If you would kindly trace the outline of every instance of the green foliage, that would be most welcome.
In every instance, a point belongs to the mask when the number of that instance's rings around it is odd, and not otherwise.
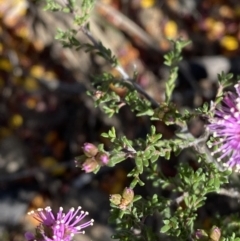
[[[64,13],[71,13],[74,15],[73,19],[75,24],[79,26],[80,26],[86,23],[90,16],[90,13],[94,5],[94,0],[82,0],[81,3],[81,14],[78,13],[77,5],[75,0],[70,0],[62,1],[62,4],[58,3],[57,3],[53,0],[46,0],[46,4],[44,8],[44,10],[49,10],[54,12],[59,11],[63,12]]]
[[[233,75],[234,74],[230,73],[227,74],[223,72],[219,74],[218,75],[218,82],[219,86],[217,96],[216,94],[215,104],[221,103],[219,102],[221,101],[223,97],[223,93],[224,89],[231,85],[232,84],[231,81],[232,77],[233,79]]]
[[[221,230],[223,235],[226,236],[231,236],[232,233],[234,233],[238,236],[240,236],[240,218],[239,213],[237,213],[235,214],[229,215],[229,216],[223,219],[223,220],[219,220],[221,224],[221,221],[222,221]]]
[[[81,8],[81,12],[82,14],[80,16],[76,15],[74,17],[74,23],[80,26],[87,22],[90,16],[90,13],[92,9],[94,6],[94,0],[82,0]],[[74,5],[72,3],[71,8],[72,9],[74,9]],[[72,2],[76,0],[72,0],[71,2]]]
[[[101,75],[93,77],[93,85],[97,90],[89,92],[87,93],[96,99],[95,106],[102,106],[105,113],[110,117],[119,112],[120,109],[125,106],[129,106],[132,111],[136,112],[137,116],[142,116],[144,115],[151,116],[155,113],[151,107],[151,102],[144,98],[139,96],[139,94],[133,87],[130,83],[117,78],[108,73],[104,73]]]
[[[52,0],[46,0],[46,4],[44,8],[45,11],[49,11],[47,10],[55,12],[56,11],[63,11],[63,7],[59,4]]]
[[[169,66],[170,68],[170,75],[168,80],[166,83],[166,91],[165,93],[166,103],[169,103],[171,98],[171,96],[175,87],[175,82],[177,78],[178,74],[178,64],[182,59],[181,53],[183,48],[189,44],[191,42],[187,41],[181,40],[174,41],[172,40],[171,42],[173,46],[173,48],[171,51],[164,55],[165,62],[164,60],[165,65]]]
[[[153,229],[150,225],[146,225],[146,217],[153,217],[153,221],[156,215],[162,212],[167,204],[167,201],[158,197],[157,195],[153,195],[153,196],[146,199],[142,198],[136,201],[130,210],[123,212],[117,209],[113,208],[110,215],[109,220],[110,223],[119,223],[117,228],[116,233],[113,237],[115,239],[130,241],[131,240],[156,240],[157,236]]]
[[[77,33],[77,31],[73,29],[66,31],[62,31],[61,29],[57,29],[57,35],[56,33],[55,39],[59,40],[61,43],[63,47],[73,48],[74,46],[77,49],[81,48],[81,43],[79,42],[75,36]]]

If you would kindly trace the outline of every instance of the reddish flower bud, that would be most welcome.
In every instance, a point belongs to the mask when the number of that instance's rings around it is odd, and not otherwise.
[[[84,163],[83,163],[81,167],[82,167],[82,171],[83,170],[87,173],[93,172],[99,168],[99,164],[97,162],[94,158],[87,158]]]
[[[83,162],[86,160],[86,156],[84,155],[82,155],[75,158],[75,163],[76,167],[82,167]]]
[[[129,188],[126,187],[123,192],[122,195],[122,196],[124,199],[130,201],[128,202],[132,202],[132,201],[134,197],[134,193],[133,189]]]
[[[101,165],[107,165],[109,162],[109,157],[106,153],[100,152],[96,155],[96,161]]]
[[[121,202],[119,206],[120,209],[125,210],[129,205],[130,204],[132,203],[134,197],[134,193],[132,189],[130,188],[125,188],[122,194],[122,197]]]
[[[197,230],[194,235],[194,239],[195,238],[198,240],[203,241],[207,241],[208,239],[208,235],[205,231],[201,229],[197,229]]]
[[[97,90],[94,94],[94,96],[96,99],[97,100],[104,96],[104,93],[101,91]]]
[[[82,147],[84,154],[88,157],[94,157],[98,152],[98,148],[94,145],[91,143],[84,143],[84,146]]]
[[[212,241],[219,241],[221,236],[221,232],[219,228],[215,226],[211,229],[209,236],[210,237]]]

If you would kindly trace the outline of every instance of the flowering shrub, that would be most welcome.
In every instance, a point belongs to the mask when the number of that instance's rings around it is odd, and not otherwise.
[[[120,193],[110,195],[111,213],[108,221],[114,224],[116,228],[114,239],[127,241],[138,240],[142,241],[163,240],[202,240],[217,241],[222,240],[229,241],[239,240],[240,230],[233,227],[239,227],[239,217],[229,216],[227,220],[218,220],[215,216],[216,223],[205,229],[197,222],[198,210],[204,205],[208,194],[222,191],[225,194],[233,195],[227,188],[232,172],[239,169],[240,160],[239,143],[240,139],[239,84],[235,85],[237,94],[231,92],[224,94],[225,88],[229,86],[232,75],[223,73],[219,74],[219,88],[215,99],[210,106],[206,103],[202,107],[192,111],[186,110],[181,113],[172,101],[172,94],[174,90],[178,73],[178,65],[181,60],[181,51],[190,42],[182,40],[172,41],[172,50],[164,55],[165,63],[169,68],[170,74],[165,86],[165,102],[159,103],[155,100],[140,86],[135,81],[135,76],[131,77],[118,62],[117,57],[91,34],[87,22],[93,4],[93,0],[83,0],[80,10],[73,0],[62,0],[59,4],[53,0],[47,0],[46,9],[53,11],[60,11],[72,14],[74,24],[72,29],[65,30],[58,30],[57,39],[66,47],[81,49],[95,53],[104,58],[107,63],[120,74],[121,78],[116,78],[110,73],[104,73],[100,76],[95,76],[93,80],[93,91],[87,92],[109,117],[115,115],[123,106],[127,106],[138,116],[145,116],[151,120],[174,126],[177,130],[174,136],[170,139],[164,139],[161,133],[157,132],[156,127],[152,125],[146,137],[132,140],[123,135],[119,136],[113,126],[107,133],[102,133],[102,137],[106,138],[111,145],[107,151],[101,143],[97,146],[91,143],[85,143],[82,148],[84,154],[76,158],[75,164],[87,173],[93,172],[97,173],[102,166],[114,167],[118,163],[131,160],[133,164],[132,170],[128,174],[130,184]],[[71,210],[64,215],[61,208],[55,217],[49,207],[34,214],[39,223],[35,234],[27,233],[26,237],[28,241],[53,240],[70,241],[75,233],[83,233],[82,229],[93,224],[92,220],[79,225],[79,222],[88,214],[83,212],[77,217],[78,210]],[[175,174],[170,177],[163,173],[161,162],[183,151],[190,151],[196,161],[195,165],[182,161],[177,165]],[[206,122],[206,128],[203,134],[198,138],[194,137],[188,129],[188,123],[195,118],[204,118]],[[136,186],[144,186],[145,184],[150,185],[149,196],[139,196],[135,190]],[[76,36],[79,31],[88,38],[89,43],[81,43]],[[119,94],[116,88],[124,90]],[[164,191],[172,194],[166,195]],[[215,159],[217,153],[219,158]]]

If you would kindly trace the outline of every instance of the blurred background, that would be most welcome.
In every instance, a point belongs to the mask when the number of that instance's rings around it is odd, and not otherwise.
[[[103,59],[95,55],[63,48],[54,38],[57,28],[67,29],[71,24],[71,16],[67,14],[46,12],[42,10],[44,5],[42,1],[26,0],[0,0],[0,240],[23,241],[25,230],[32,230],[36,223],[25,214],[30,210],[50,205],[55,210],[60,206],[66,208],[80,206],[90,213],[90,217],[95,219],[95,225],[87,230],[85,235],[75,239],[82,240],[108,241],[114,229],[107,224],[109,212],[109,194],[120,193],[129,182],[126,175],[132,166],[131,161],[118,165],[114,168],[102,168],[97,175],[85,174],[74,166],[74,158],[82,153],[81,148],[84,142],[103,143],[107,149],[111,145],[99,135],[114,126],[119,134],[124,134],[130,139],[140,137],[144,138],[149,129],[150,124],[154,124],[159,132],[163,133],[164,138],[171,138],[174,134],[174,129],[161,123],[152,123],[146,117],[136,118],[127,107],[122,108],[118,115],[110,119],[99,109],[94,108],[93,100],[85,94],[91,87],[91,76],[106,71],[116,74]],[[217,72],[233,72],[236,77],[240,72],[239,42],[240,38],[240,2],[236,0],[96,0],[96,5],[91,15],[90,24],[92,34],[115,53],[124,69],[132,76],[134,71],[138,71],[137,81],[145,91],[159,102],[163,100],[165,82],[168,76],[168,68],[163,65],[163,55],[172,47],[167,38],[175,38],[191,39],[192,43],[183,52],[184,59],[179,66],[179,76],[173,98],[180,110],[184,108],[191,109],[202,105],[205,101],[209,102],[215,96],[217,84]],[[238,211],[237,200],[224,197],[219,198],[209,197],[206,206],[199,212],[202,227],[209,228],[213,223],[210,216],[216,213],[223,215]],[[180,159],[173,156],[170,161],[163,162],[162,167],[167,177],[176,175],[175,166]],[[189,126],[195,136],[201,134],[204,122],[197,120]],[[78,38],[85,42],[89,41],[79,33]],[[213,204],[218,200],[219,211]],[[146,189],[142,194],[148,195],[150,191]]]

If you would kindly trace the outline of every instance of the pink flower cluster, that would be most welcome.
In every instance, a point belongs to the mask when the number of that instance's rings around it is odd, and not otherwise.
[[[35,234],[28,232],[25,234],[25,238],[29,241],[71,241],[75,234],[80,234],[78,233],[84,234],[84,229],[89,226],[93,225],[93,220],[81,223],[82,221],[88,213],[83,211],[80,211],[81,207],[79,207],[75,211],[73,207],[65,214],[62,207],[59,208],[57,215],[54,215],[50,207],[46,207],[45,209],[39,209],[36,211],[29,212],[28,214],[33,216],[38,222],[39,220],[39,225],[37,226]]]
[[[217,109],[214,117],[210,119],[210,124],[208,125],[208,129],[213,135],[218,141],[212,145],[217,145],[218,148],[211,154],[219,154],[218,161],[223,161],[224,159],[228,160],[224,164],[227,168],[236,170],[237,172],[240,168],[240,82],[234,86],[236,90],[236,94],[229,92],[223,99],[222,103],[218,109]]]

